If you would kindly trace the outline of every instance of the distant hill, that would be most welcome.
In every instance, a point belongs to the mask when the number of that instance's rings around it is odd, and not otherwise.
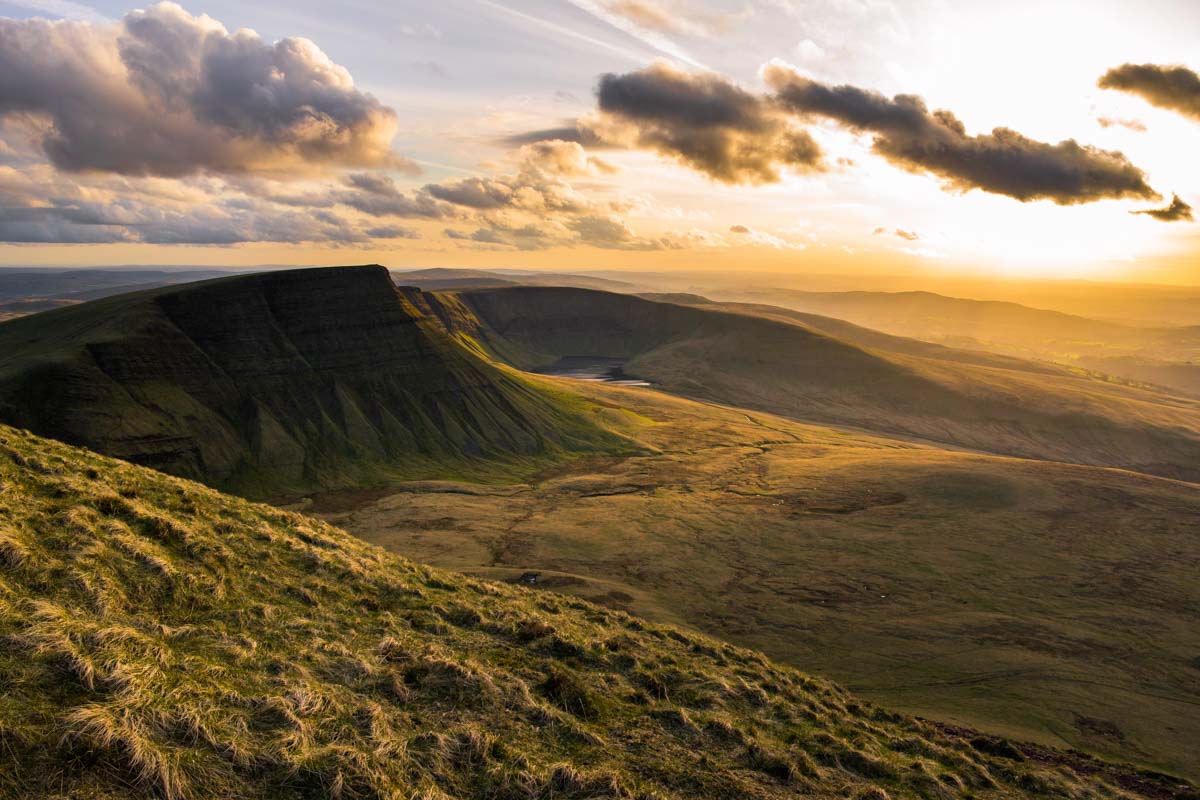
[[[582,800],[586,798],[752,800],[780,798],[1094,798],[1166,800],[1196,796],[1186,783],[1069,753],[1018,744],[892,713],[745,649],[561,596],[469,579],[394,557],[312,519],[221,495],[209,489],[0,426],[0,780],[0,796],[38,799],[369,798]]]
[[[936,351],[920,343],[872,342],[889,348],[887,352],[836,338],[778,314],[767,316],[649,301],[632,296],[581,290],[523,287],[462,292],[458,297],[470,313],[450,321],[451,328],[471,315],[480,322],[478,329],[460,328],[458,334],[483,344],[492,354],[522,368],[542,367],[568,355],[624,359],[624,372],[681,395],[786,415],[798,419],[855,426],[890,435],[907,435],[996,453],[1123,468],[1200,482],[1200,402],[1145,388],[1116,384],[1043,365],[979,354]],[[846,330],[841,331],[867,345],[867,332]]]
[[[241,270],[196,267],[162,268],[72,268],[68,269],[0,267],[0,304],[23,301],[61,299],[79,302],[131,291],[136,289],[190,282],[235,274]]]
[[[452,339],[429,317],[422,292],[396,290],[382,266],[270,272],[152,290],[99,300],[0,324],[0,420],[118,457],[256,496],[291,493],[330,486],[385,482],[389,476],[486,475],[532,469],[566,451],[620,448],[619,438],[596,427],[570,399],[554,396],[487,362]]]
[[[897,292],[810,292],[790,290],[731,292],[732,296],[798,311],[834,317],[888,333],[956,347],[1000,353],[1025,358],[1046,359],[1108,373],[1138,381],[1154,383],[1200,397],[1200,326],[1170,327],[1146,327],[1103,321],[1056,311],[1033,308],[1012,302],[965,299],[921,291]]]
[[[444,268],[432,268],[420,270],[392,270],[393,277],[399,284],[415,286],[428,291],[440,291],[473,288],[496,288],[506,286],[555,286],[584,288],[616,292],[638,292],[638,285],[625,281],[579,274],[507,269],[483,270]]]

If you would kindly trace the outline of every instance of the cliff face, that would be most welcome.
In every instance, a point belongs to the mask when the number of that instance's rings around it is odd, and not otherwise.
[[[463,456],[506,459],[543,455],[557,449],[612,445],[613,440],[535,388],[486,362],[450,338],[427,314],[428,302],[418,290],[397,290],[383,267],[363,267],[288,271],[217,280],[109,299],[0,325],[0,419],[55,438],[179,475],[256,494],[361,482],[376,467],[407,469],[420,464],[450,464]]]

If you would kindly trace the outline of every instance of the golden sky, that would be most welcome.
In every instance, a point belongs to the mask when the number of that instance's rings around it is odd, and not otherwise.
[[[990,275],[1200,283],[1200,243],[1189,207],[1200,198],[1200,78],[1196,77],[1200,6],[1187,0],[993,3],[922,0],[494,0],[214,3],[198,6],[0,0],[0,265],[384,263],[394,267],[464,266]]]

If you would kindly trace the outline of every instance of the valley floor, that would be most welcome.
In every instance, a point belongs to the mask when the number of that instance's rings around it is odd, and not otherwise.
[[[504,580],[536,572],[538,585],[660,620],[691,626],[836,680],[871,699],[916,714],[1054,745],[1065,745],[1200,778],[1195,742],[1200,739],[1200,493],[1195,485],[1118,471],[995,457],[801,424],[766,415],[672,398],[650,390],[571,382],[570,388],[608,409],[609,422],[653,451],[643,456],[581,460],[510,487],[427,482],[313,497],[302,508],[367,540],[422,562]]]

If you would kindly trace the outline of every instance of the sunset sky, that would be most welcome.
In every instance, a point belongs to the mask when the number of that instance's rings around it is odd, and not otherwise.
[[[112,2],[0,0],[0,265],[378,263],[394,266],[468,266],[951,273],[1200,283],[1200,237],[1189,206],[1200,203],[1200,49],[1200,5],[1193,0],[949,2],[914,0],[390,0],[163,3],[139,9]]]

